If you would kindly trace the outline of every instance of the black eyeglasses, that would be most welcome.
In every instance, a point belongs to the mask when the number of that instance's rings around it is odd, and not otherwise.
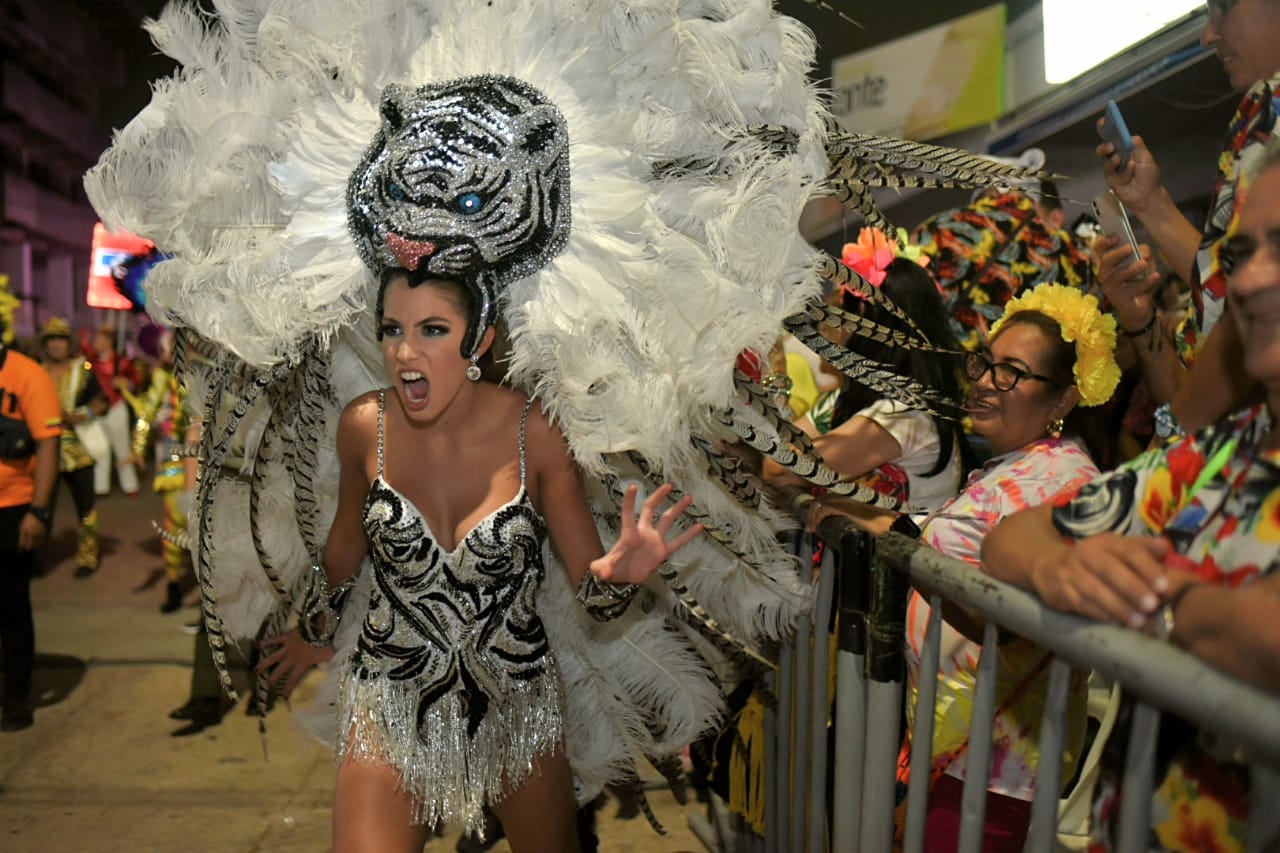
[[[992,382],[997,391],[1006,392],[1013,390],[1022,379],[1034,379],[1054,385],[1060,385],[1058,381],[1050,377],[1031,372],[1008,362],[995,363],[981,353],[973,352],[967,354],[964,359],[964,370],[971,381],[978,382],[989,370],[992,375]]]

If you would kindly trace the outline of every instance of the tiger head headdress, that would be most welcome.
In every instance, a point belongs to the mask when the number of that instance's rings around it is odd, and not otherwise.
[[[493,321],[497,302],[507,285],[540,269],[562,249],[569,235],[570,215],[568,129],[562,113],[535,88],[509,76],[483,75],[412,88],[392,84],[383,91],[380,108],[382,126],[349,179],[347,189],[348,226],[363,262],[377,273],[399,267],[419,279],[425,276],[464,281],[474,292],[478,309],[463,343],[463,355],[470,358]]]

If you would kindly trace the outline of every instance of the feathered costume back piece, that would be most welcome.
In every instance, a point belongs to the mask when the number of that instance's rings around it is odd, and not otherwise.
[[[716,722],[721,706],[720,680],[734,665],[768,665],[765,652],[808,609],[808,587],[776,535],[788,525],[722,447],[740,440],[827,488],[872,502],[885,499],[840,478],[734,362],[743,349],[768,350],[785,327],[867,386],[925,410],[951,412],[952,400],[856,353],[858,336],[923,349],[931,345],[881,292],[803,240],[796,227],[806,201],[833,192],[874,224],[883,221],[870,194],[873,187],[994,185],[1023,174],[958,151],[838,131],[807,76],[816,54],[812,34],[762,0],[213,0],[214,16],[177,2],[147,26],[160,49],[181,63],[85,179],[90,198],[108,226],[146,236],[170,257],[150,273],[148,309],[162,322],[184,331],[186,375],[205,417],[192,543],[214,657],[224,666],[226,641],[290,625],[334,510],[336,416],[347,401],[383,384],[373,318],[377,279],[366,263],[447,264],[462,251],[496,250],[531,219],[500,213],[544,203],[550,250],[480,278],[481,295],[507,324],[511,346],[508,381],[538,397],[561,426],[588,480],[603,539],[612,542],[623,481],[674,481],[710,534],[684,550],[619,621],[597,626],[579,611],[562,571],[552,570],[538,602],[569,693],[567,747],[583,797],[634,776],[633,755],[668,758]],[[494,126],[424,132],[416,163],[432,162],[448,176],[429,188],[399,161],[378,172],[376,138],[413,118],[399,109],[425,90],[452,98],[451,85],[471,78],[508,80],[499,100],[519,102],[521,136]],[[859,290],[895,317],[891,328],[823,308],[819,299],[824,276]],[[380,203],[347,219],[353,175],[371,168],[379,177],[356,192]],[[567,136],[568,163],[535,164],[548,133]],[[432,216],[399,222],[397,203],[418,201],[434,191]],[[833,347],[817,333],[823,323],[853,331],[852,351]],[[547,190],[509,179],[516,163],[546,172]],[[337,641],[350,643],[358,618],[346,618]]]

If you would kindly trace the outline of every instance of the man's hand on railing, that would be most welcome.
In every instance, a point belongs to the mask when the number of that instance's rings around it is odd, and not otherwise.
[[[1161,606],[1168,586],[1164,561],[1171,551],[1171,544],[1163,538],[1137,537],[1105,533],[1056,548],[1044,548],[1032,560],[1030,573],[1031,587],[1047,605],[1055,609],[1084,615],[1099,621],[1109,622],[1140,630]]]
[[[1138,537],[1104,533],[1071,543],[1064,540],[1052,522],[1052,507],[1046,505],[1019,512],[1003,520],[982,542],[982,563],[984,571],[996,578],[1035,592],[1046,604],[1055,609],[1138,629],[1144,628],[1148,620],[1163,604],[1163,597],[1170,592],[1166,562],[1173,549],[1164,538]]]

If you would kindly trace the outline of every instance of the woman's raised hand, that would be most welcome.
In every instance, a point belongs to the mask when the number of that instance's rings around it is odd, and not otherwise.
[[[674,487],[669,483],[663,485],[645,500],[637,517],[636,506],[638,487],[633,484],[625,492],[621,512],[622,529],[617,541],[607,554],[591,563],[588,570],[594,572],[600,580],[616,584],[642,584],[673,554],[702,533],[703,525],[699,523],[676,535],[671,535],[674,525],[692,503],[692,497],[685,496],[655,519],[659,509]]]
[[[1106,296],[1112,305],[1122,328],[1135,331],[1144,327],[1155,309],[1153,294],[1161,282],[1161,274],[1152,259],[1151,248],[1143,244],[1138,248],[1142,259],[1135,261],[1128,243],[1114,236],[1102,235],[1094,241],[1091,248],[1098,265],[1098,279]]]
[[[1141,136],[1133,136],[1134,147],[1124,168],[1120,168],[1121,157],[1112,142],[1104,142],[1096,147],[1096,154],[1103,162],[1106,183],[1131,213],[1141,216],[1153,205],[1164,188],[1157,162]],[[1097,124],[1101,128],[1102,118]]]

